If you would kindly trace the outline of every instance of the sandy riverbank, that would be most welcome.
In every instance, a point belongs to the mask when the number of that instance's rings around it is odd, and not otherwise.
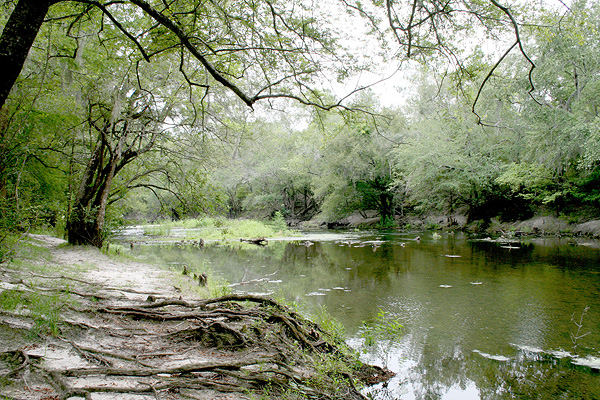
[[[90,399],[154,400],[159,399],[223,399],[282,398],[297,399],[313,396],[336,399],[364,399],[354,386],[361,379],[368,381],[383,372],[366,366],[359,368],[354,354],[340,341],[286,307],[259,297],[230,295],[215,299],[196,298],[173,284],[173,273],[144,263],[111,257],[92,247],[68,246],[60,239],[42,235],[30,235],[28,247],[40,249],[27,259],[0,266],[1,281],[0,340],[0,396],[19,400]]]

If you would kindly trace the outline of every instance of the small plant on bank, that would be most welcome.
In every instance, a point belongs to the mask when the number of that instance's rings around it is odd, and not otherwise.
[[[232,294],[232,291],[228,281],[221,277],[217,276],[205,262],[201,266],[195,267],[186,267],[186,273],[176,273],[171,276],[173,280],[173,284],[180,288],[184,293],[193,295],[202,298],[215,298]],[[206,284],[202,284],[199,280],[200,274],[206,274],[207,277]]]
[[[334,339],[339,341],[343,341],[345,336],[345,328],[343,324],[338,321],[328,312],[324,306],[319,306],[314,314],[311,319],[316,323],[323,329],[332,335]]]
[[[315,387],[320,388],[328,392],[334,391],[337,398],[342,398],[344,393],[341,391],[351,386],[353,371],[358,368],[360,364],[358,360],[353,363],[349,361],[347,357],[342,355],[338,356],[331,354],[313,354],[311,356],[314,362],[316,373],[311,379],[312,383]]]
[[[126,248],[125,246],[118,243],[110,242],[106,241],[101,250],[104,254],[112,256],[120,256],[125,254],[126,252]]]
[[[276,211],[273,216],[271,222],[271,224],[276,231],[280,231],[284,232],[287,231],[287,224],[285,219],[283,215],[280,211]]]
[[[397,226],[394,216],[387,216],[383,218],[380,221],[378,228],[382,230],[393,229],[395,229]]]
[[[584,318],[588,311],[590,307],[586,306],[581,313],[578,321],[575,316],[575,312],[574,311],[571,320],[577,328],[575,332],[571,332],[570,335],[573,346],[573,350],[576,355],[580,339],[592,333],[589,331],[585,333],[582,333],[582,329],[584,324]]]
[[[399,320],[383,310],[379,310],[378,314],[374,320],[370,322],[363,322],[360,335],[363,340],[361,351],[366,354],[370,353],[382,361],[386,368],[389,363],[392,351],[403,335],[404,331],[404,327]]]
[[[213,275],[209,274],[209,282],[208,286],[210,295],[212,297],[219,297],[227,295],[232,294],[232,291],[227,280],[217,277]]]

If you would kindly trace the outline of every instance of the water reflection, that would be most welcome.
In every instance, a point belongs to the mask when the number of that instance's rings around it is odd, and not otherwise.
[[[282,294],[290,301],[299,301],[313,308],[324,306],[330,314],[345,325],[350,344],[359,344],[358,330],[363,321],[373,320],[380,309],[400,319],[406,327],[406,335],[386,354],[388,366],[399,374],[391,382],[371,389],[376,398],[429,399],[600,399],[600,376],[593,368],[574,365],[571,357],[559,358],[549,352],[562,349],[572,352],[571,334],[577,330],[571,318],[590,306],[582,329],[591,333],[578,341],[579,356],[600,357],[600,249],[559,240],[532,240],[507,249],[494,242],[470,241],[461,236],[448,236],[435,240],[424,235],[420,241],[414,240],[416,235],[356,233],[346,237],[306,238],[289,241],[271,242],[265,247],[237,243],[209,244],[203,249],[182,245],[136,246],[135,251],[166,264],[184,264],[205,268],[233,283],[270,277],[259,284],[238,286],[236,290]],[[385,361],[371,358],[372,363]]]

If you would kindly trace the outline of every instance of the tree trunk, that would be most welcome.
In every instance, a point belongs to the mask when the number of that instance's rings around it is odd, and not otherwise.
[[[395,213],[393,209],[393,195],[386,191],[381,191],[379,198],[380,208],[379,212],[383,220],[385,221],[393,217]]]
[[[112,157],[106,159],[107,148],[103,145],[99,144],[90,159],[83,175],[79,190],[67,223],[67,235],[69,243],[75,245],[91,245],[101,248],[105,238],[104,225],[105,215],[108,198],[119,159]],[[103,160],[108,160],[105,166]]]
[[[79,196],[76,200],[67,224],[67,234],[69,243],[75,245],[92,245],[101,248],[106,237],[106,233],[104,227],[106,208],[114,174],[115,161],[110,161],[113,163],[110,167],[111,171],[107,176],[102,176],[100,179],[104,181],[101,183],[102,189],[94,198],[87,202]]]
[[[97,247],[101,247],[103,243],[102,237],[97,234],[97,230],[95,227],[95,220],[93,216],[93,210],[88,210],[82,203],[74,203],[66,228],[68,240],[69,243],[75,245],[93,245]]]
[[[0,77],[0,110],[2,109],[9,94],[22,69],[29,52],[36,37],[40,29],[49,8],[53,1],[49,0],[19,0],[9,18],[0,37],[0,64],[4,70]]]

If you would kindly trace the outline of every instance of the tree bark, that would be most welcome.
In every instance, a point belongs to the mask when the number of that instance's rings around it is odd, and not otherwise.
[[[383,221],[389,218],[393,218],[394,214],[393,205],[393,195],[387,191],[382,191],[379,196],[380,208],[380,214]]]
[[[67,224],[67,235],[69,243],[75,245],[91,245],[101,248],[104,242],[106,234],[104,227],[105,217],[107,204],[113,180],[119,159],[111,157],[107,161],[107,166],[96,162],[92,159],[84,175],[85,177],[75,203]],[[93,182],[86,179],[89,175],[95,178]]]
[[[19,0],[9,18],[0,37],[0,64],[4,70],[0,77],[0,110],[1,110],[22,69],[29,52],[39,31],[50,6],[54,2],[50,0]]]

